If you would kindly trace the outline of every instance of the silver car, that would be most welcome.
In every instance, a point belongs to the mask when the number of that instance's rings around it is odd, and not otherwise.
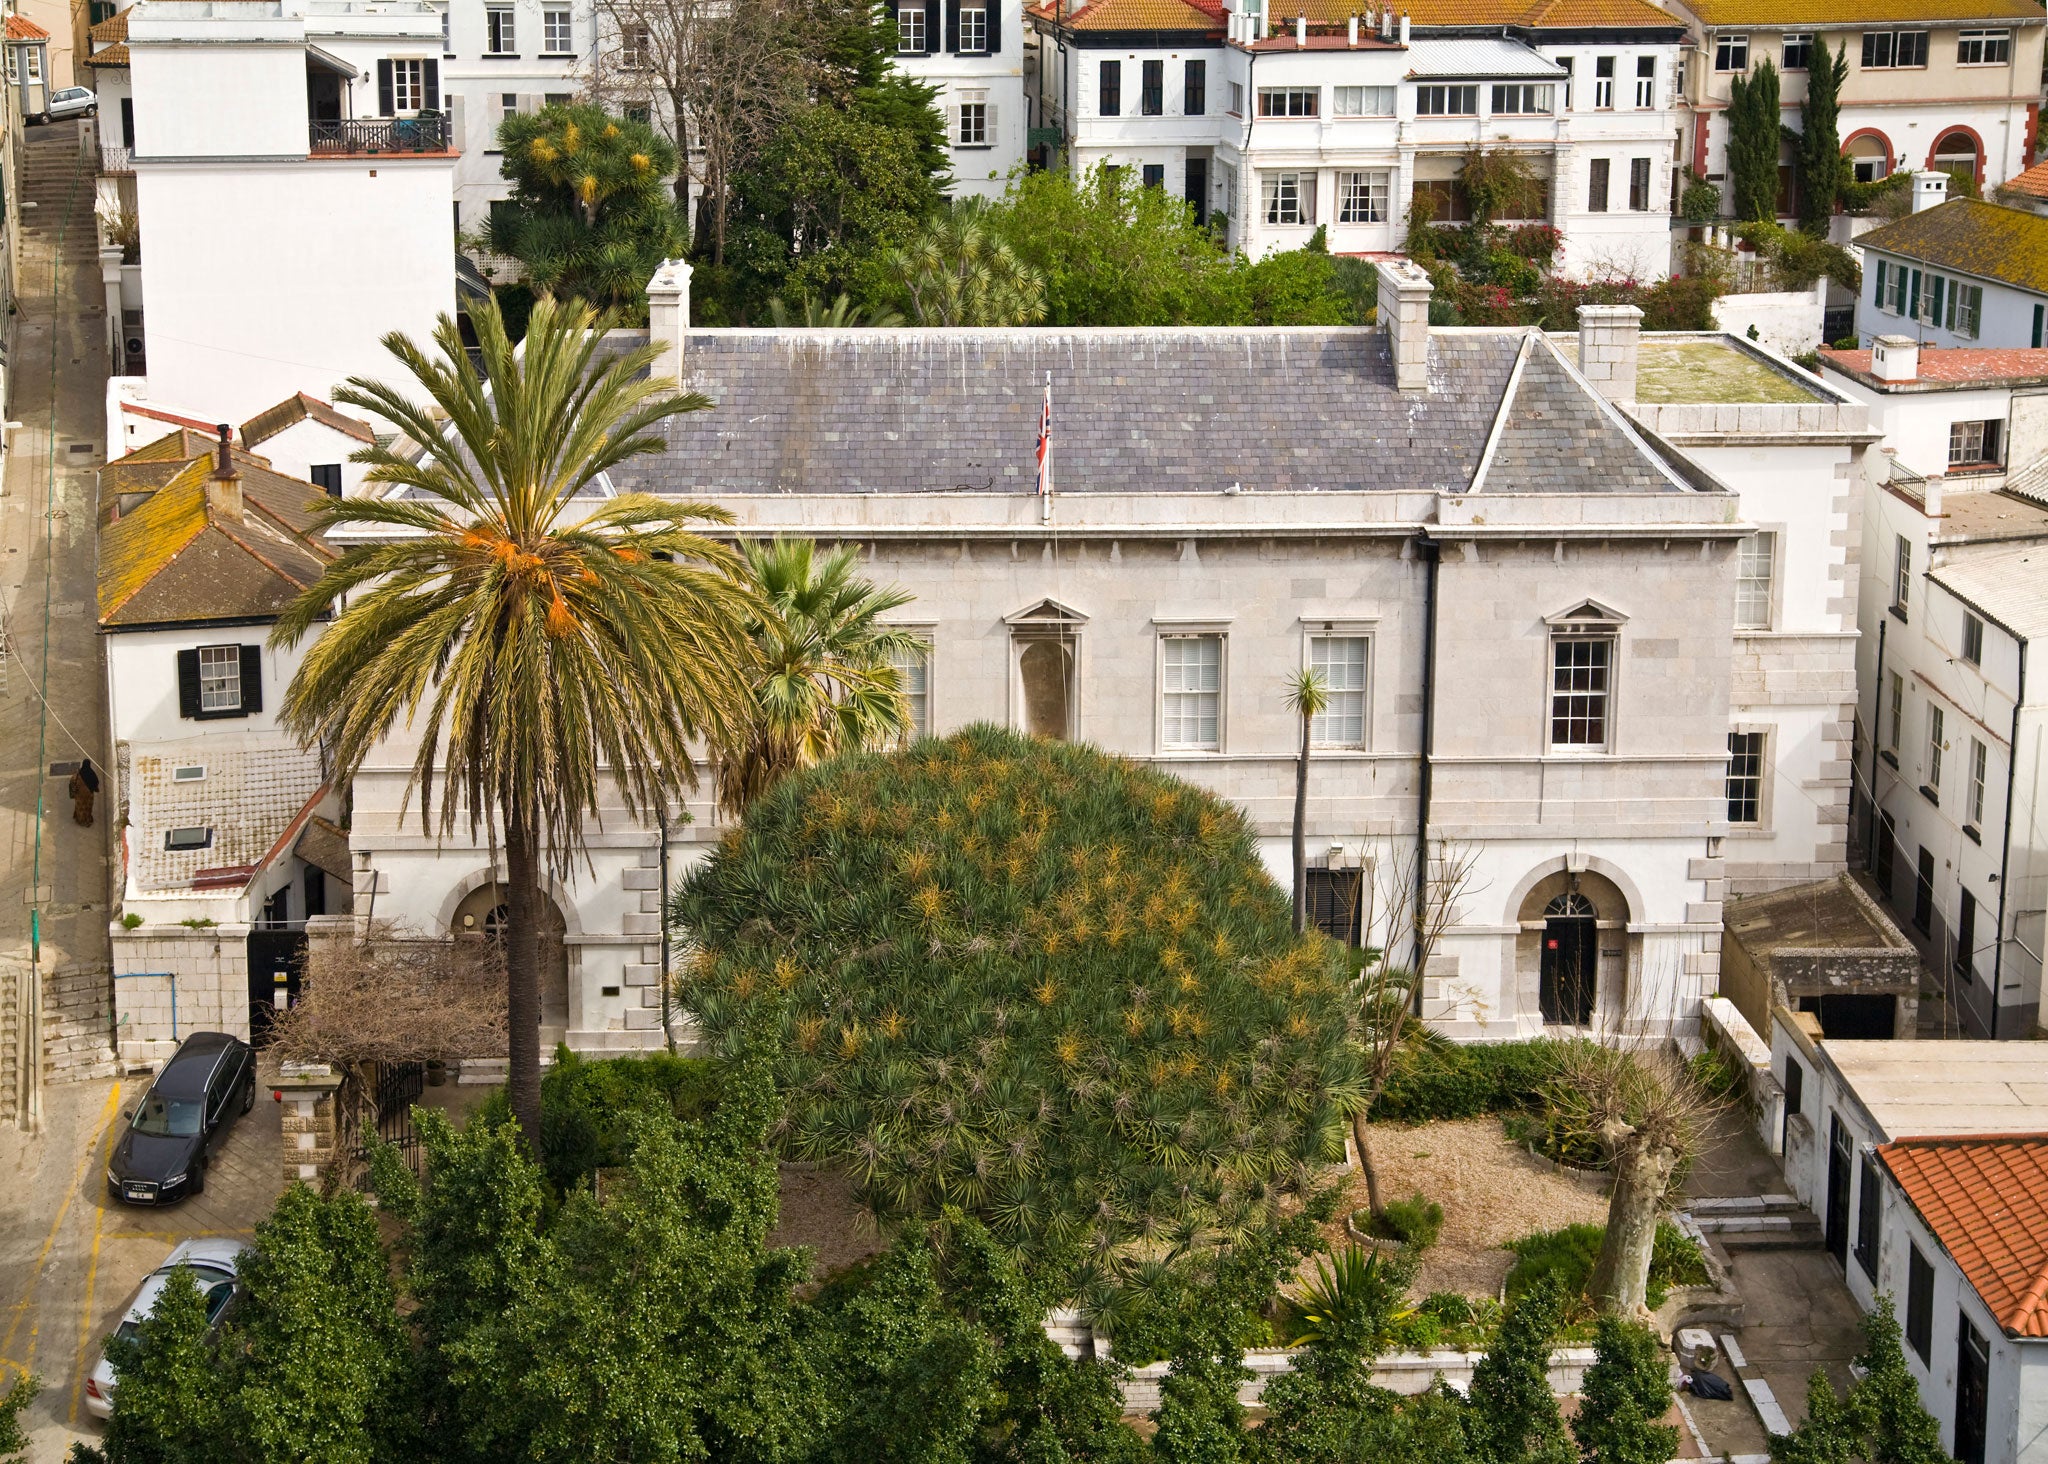
[[[189,1268],[204,1301],[210,1333],[219,1330],[242,1291],[237,1272],[242,1258],[252,1248],[245,1242],[226,1239],[190,1239],[177,1244],[160,1267],[145,1279],[114,1334],[128,1340],[137,1337],[141,1323],[152,1313],[172,1274],[182,1267]],[[103,1352],[85,1383],[86,1411],[103,1420],[111,1416],[117,1380],[112,1367]]]
[[[93,91],[84,87],[74,86],[57,90],[50,94],[46,109],[46,118],[52,121],[81,116],[90,116],[96,112],[97,98]]]

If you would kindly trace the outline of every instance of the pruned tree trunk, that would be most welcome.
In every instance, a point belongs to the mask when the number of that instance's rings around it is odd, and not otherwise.
[[[1647,1283],[1657,1226],[1679,1155],[1668,1147],[1630,1142],[1626,1137],[1611,1148],[1613,1185],[1604,1240],[1587,1286],[1587,1293],[1603,1311],[1635,1319],[1647,1315]]]
[[[1312,719],[1309,715],[1303,715],[1300,754],[1297,763],[1292,829],[1293,893],[1293,931],[1298,937],[1306,931],[1306,875],[1305,826]]]
[[[1367,1112],[1359,1112],[1352,1116],[1352,1130],[1361,1172],[1366,1182],[1368,1210],[1376,1218],[1384,1217],[1383,1204],[1376,1167],[1373,1160],[1368,1136],[1369,1124]]]
[[[536,835],[530,826],[530,815],[508,811],[505,846],[507,865],[507,909],[505,955],[507,987],[508,1097],[527,1149],[538,1156],[541,1142],[541,1107],[539,1041],[540,1009],[538,944],[540,939],[542,902],[548,898],[541,886]]]

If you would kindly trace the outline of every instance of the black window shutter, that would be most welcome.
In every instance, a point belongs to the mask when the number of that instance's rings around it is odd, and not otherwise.
[[[423,103],[425,111],[436,112],[440,111],[439,78],[439,64],[437,59],[430,58],[423,60]]]
[[[949,53],[957,53],[959,49],[959,16],[960,0],[950,0],[944,7],[946,19],[945,40],[945,50]]]
[[[245,644],[240,647],[240,672],[241,710],[244,715],[260,712],[263,708],[262,681],[262,646]]]
[[[385,117],[395,116],[393,66],[391,59],[384,58],[377,61],[377,78],[379,115]]]
[[[1002,48],[1002,24],[1000,0],[987,0],[986,11],[986,21],[987,51],[991,54],[998,54]]]
[[[199,653],[196,648],[177,651],[176,658],[180,717],[197,720],[201,715]]]
[[[943,0],[925,0],[926,27],[925,32],[925,52],[930,53],[939,49],[944,19],[944,7]]]

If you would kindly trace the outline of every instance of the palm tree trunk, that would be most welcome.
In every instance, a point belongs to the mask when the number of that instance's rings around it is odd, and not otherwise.
[[[1293,930],[1298,937],[1306,931],[1306,874],[1305,825],[1312,718],[1305,713],[1302,718],[1301,750],[1298,758],[1292,830],[1292,851],[1294,887]]]
[[[504,941],[508,994],[508,1098],[528,1151],[539,1156],[541,1137],[539,1034],[540,1011],[538,945],[545,892],[541,889],[537,859],[538,839],[527,812],[508,810],[505,845],[507,864],[507,917]]]

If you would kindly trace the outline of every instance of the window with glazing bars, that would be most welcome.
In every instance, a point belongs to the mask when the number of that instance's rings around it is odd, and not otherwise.
[[[1311,741],[1322,746],[1360,747],[1365,743],[1368,642],[1364,636],[1317,636],[1310,640],[1310,668],[1322,674],[1328,699],[1325,711],[1311,720]]]
[[[1162,647],[1163,683],[1162,740],[1168,747],[1213,749],[1219,745],[1222,637],[1215,635],[1166,637]]]
[[[1609,738],[1609,707],[1614,641],[1612,636],[1561,635],[1553,641],[1550,740],[1552,747],[1570,749],[1603,749]]]
[[[1760,823],[1764,775],[1764,758],[1766,734],[1759,732],[1739,732],[1728,735],[1729,756],[1726,785],[1727,821],[1732,824],[1754,825]]]

